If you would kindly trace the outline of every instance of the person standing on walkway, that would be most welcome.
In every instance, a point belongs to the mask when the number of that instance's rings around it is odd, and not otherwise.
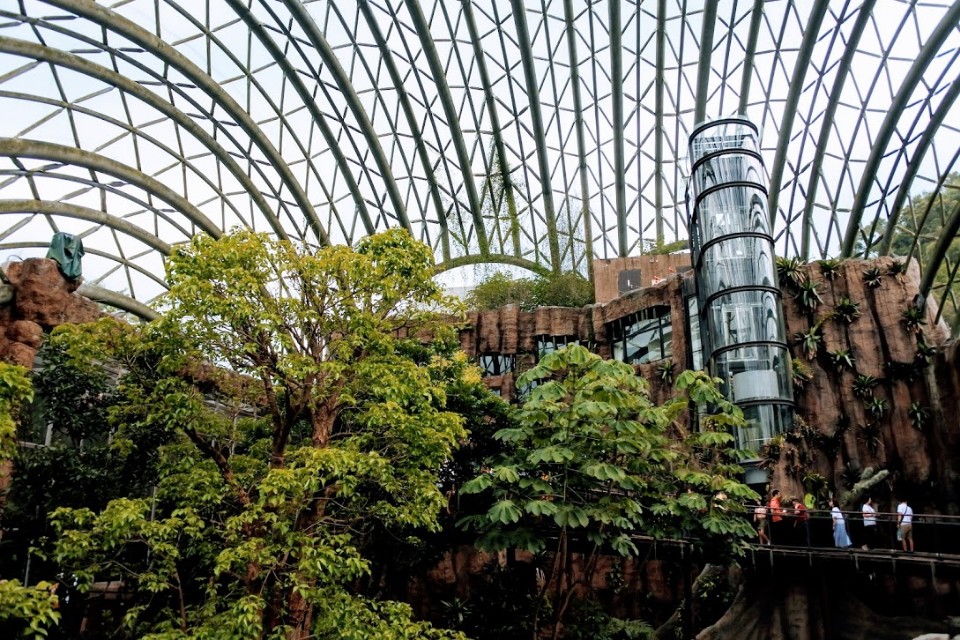
[[[754,521],[761,545],[770,545],[770,539],[767,534],[768,522],[767,514],[768,508],[758,500],[754,509]]]
[[[879,536],[877,534],[877,517],[876,510],[873,506],[871,497],[867,496],[862,507],[862,513],[864,529],[864,540],[865,544],[861,547],[865,550],[878,547]]]
[[[781,494],[780,490],[776,489],[772,492],[769,504],[770,532],[770,541],[777,540],[779,545],[785,542],[781,523],[783,520],[783,510],[781,506]]]
[[[792,500],[795,516],[794,526],[797,531],[795,538],[798,544],[804,544],[809,548],[811,544],[809,522],[810,516],[807,508],[803,501],[799,499]]]
[[[913,512],[906,499],[902,499],[897,507],[898,521],[898,527],[903,551],[910,552],[914,552],[914,545],[912,524]]]
[[[828,503],[831,508],[832,523],[835,546],[839,548],[847,548],[853,545],[847,532],[844,517],[835,500],[831,498]]]

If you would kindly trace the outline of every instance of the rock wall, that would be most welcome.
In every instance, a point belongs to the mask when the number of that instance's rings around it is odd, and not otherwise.
[[[9,264],[4,268],[13,294],[11,301],[0,307],[0,359],[30,368],[41,345],[44,333],[61,324],[90,322],[100,317],[100,310],[97,304],[75,293],[81,281],[68,281],[62,276],[55,261],[49,259],[31,258]]]
[[[960,408],[956,367],[956,345],[945,347],[948,335],[945,327],[934,325],[936,310],[931,303],[925,311],[925,323],[910,330],[903,313],[914,305],[919,293],[919,274],[915,263],[901,276],[892,275],[893,258],[883,258],[871,261],[844,261],[833,279],[825,277],[822,266],[814,262],[806,268],[807,276],[820,287],[822,303],[813,313],[804,312],[794,295],[785,290],[784,302],[787,331],[795,360],[803,360],[810,368],[811,379],[800,388],[795,387],[797,414],[811,429],[799,429],[786,440],[778,463],[773,468],[771,483],[799,496],[804,489],[803,480],[817,474],[826,478],[829,487],[839,492],[848,489],[857,472],[869,467],[888,469],[893,477],[880,494],[880,510],[892,509],[890,489],[907,496],[917,512],[956,512],[958,458],[956,454],[960,428],[956,417]],[[823,342],[813,359],[808,359],[798,344],[798,336],[819,323]],[[848,324],[831,316],[843,298],[859,304],[860,315]],[[831,353],[849,352],[854,367],[837,366]],[[858,393],[857,376],[871,376],[875,381],[874,388]],[[873,268],[883,274],[877,286],[868,286],[864,275]],[[923,356],[924,345],[938,349]],[[952,410],[943,400],[952,399]]]

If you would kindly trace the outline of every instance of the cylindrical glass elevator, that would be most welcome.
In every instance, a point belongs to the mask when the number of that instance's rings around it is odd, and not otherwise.
[[[789,350],[786,342],[780,290],[777,281],[763,164],[759,151],[759,130],[751,122],[740,118],[730,118],[699,125],[690,136],[689,149],[692,166],[687,198],[702,338],[706,370],[713,376],[721,379],[724,395],[742,409],[749,425],[735,434],[739,448],[757,451],[764,442],[793,426],[793,401]]]

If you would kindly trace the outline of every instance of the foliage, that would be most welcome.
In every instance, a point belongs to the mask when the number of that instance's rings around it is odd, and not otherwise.
[[[823,339],[821,329],[821,323],[818,322],[805,332],[796,334],[795,339],[799,344],[808,360],[814,360],[819,349]]]
[[[555,540],[554,561],[542,589],[554,588],[550,624],[542,624],[543,604],[539,598],[533,615],[534,631],[552,627],[556,635],[565,619],[577,584],[568,579],[573,544],[578,541],[589,549],[580,581],[589,584],[600,549],[609,549],[622,555],[634,555],[639,551],[632,537],[639,533],[661,537],[692,536],[697,543],[733,552],[739,540],[753,535],[749,522],[739,516],[744,502],[758,498],[755,493],[736,479],[741,472],[730,431],[743,425],[742,413],[727,401],[703,372],[685,371],[677,377],[678,396],[659,408],[649,401],[647,383],[622,362],[604,361],[581,346],[570,346],[547,356],[519,379],[519,384],[537,383],[519,414],[519,426],[496,433],[508,450],[490,463],[489,470],[466,484],[461,492],[490,494],[493,505],[485,512],[464,517],[462,524],[480,531],[480,545],[486,548],[544,550],[548,540]],[[673,424],[691,402],[701,407],[715,406],[717,411],[702,413],[700,432],[678,439],[670,437]]]
[[[672,384],[674,379],[673,363],[672,359],[668,358],[659,363],[656,372],[658,377],[663,384]]]
[[[464,299],[468,308],[480,310],[496,309],[513,304],[517,305],[526,310],[532,305],[533,280],[526,278],[514,278],[503,272],[495,272],[474,286]]]
[[[819,261],[820,270],[824,278],[829,281],[833,281],[839,275],[843,261],[841,259],[832,258],[828,259],[824,259]]]
[[[871,267],[863,271],[863,282],[870,288],[878,288],[882,283],[882,271],[877,267]]]
[[[878,423],[870,422],[859,427],[859,437],[866,445],[872,455],[876,455],[883,443],[882,438],[882,428]]]
[[[554,306],[579,308],[595,303],[593,284],[578,273],[573,271],[560,273],[553,273],[538,276],[533,280],[531,304],[535,307]]]
[[[243,230],[216,240],[199,236],[169,257],[167,310],[159,320],[138,328],[103,320],[90,326],[58,328],[52,340],[78,362],[102,361],[106,352],[122,369],[117,402],[110,412],[115,447],[125,451],[149,442],[158,448],[157,499],[116,499],[99,512],[86,508],[57,510],[52,517],[58,535],[48,553],[86,588],[93,580],[122,578],[133,591],[132,606],[124,621],[128,634],[139,637],[247,637],[440,638],[455,635],[412,621],[408,606],[365,595],[362,588],[373,570],[369,552],[377,532],[404,539],[438,527],[437,516],[445,503],[437,473],[465,435],[462,417],[447,409],[448,396],[481,383],[477,373],[456,350],[453,331],[437,312],[455,307],[432,280],[433,253],[401,229],[365,238],[356,249],[328,246],[317,251]],[[408,337],[423,332],[434,336],[428,346]]]
[[[866,405],[868,411],[876,420],[880,420],[887,411],[887,401],[884,399],[874,397],[867,402]]]
[[[802,391],[813,378],[812,368],[802,359],[792,358],[791,362],[792,382],[795,390]]]
[[[629,640],[653,638],[654,629],[647,623],[637,620],[628,620],[612,617],[604,611],[600,604],[593,600],[578,600],[572,608],[570,621],[565,630],[564,636],[565,640]]]
[[[912,402],[908,410],[908,415],[913,426],[917,429],[922,431],[930,419],[931,413],[929,408],[921,405],[917,402]]]
[[[917,334],[921,333],[926,322],[926,314],[925,309],[912,305],[902,311],[902,320],[908,332],[913,334]]]
[[[892,230],[880,227],[874,237],[874,242],[865,253],[874,252],[880,237],[891,233],[890,254],[918,260],[922,270],[930,263],[945,226],[960,203],[960,174],[953,172],[946,177],[943,187],[935,191],[924,192],[912,197],[900,210],[896,227]],[[958,283],[951,280],[951,275],[960,256],[960,239],[954,238],[947,249],[946,258],[941,264],[934,278],[933,291],[948,288],[946,302],[942,306],[944,318],[951,327],[957,322]],[[862,244],[860,250],[865,248]]]
[[[59,622],[60,614],[57,610],[59,603],[55,594],[56,585],[41,581],[30,587],[23,586],[18,580],[0,580],[0,630],[5,630],[7,638],[17,637],[42,638],[46,637],[49,629]]]
[[[0,361],[0,460],[8,460],[14,457],[18,451],[17,438],[16,415],[21,405],[33,399],[33,389],[27,371],[24,367]]]
[[[915,362],[921,366],[926,366],[931,363],[938,350],[936,346],[927,344],[923,339],[922,334],[919,334],[917,342],[917,351],[915,355]]]
[[[819,284],[811,280],[805,280],[797,286],[794,293],[794,297],[801,309],[807,313],[813,313],[822,302],[819,289]]]
[[[863,399],[867,399],[872,397],[873,389],[880,383],[880,379],[871,375],[863,374],[858,374],[854,380],[853,385],[853,391],[856,396]]]
[[[776,268],[779,282],[782,287],[791,290],[798,290],[808,279],[806,271],[806,263],[798,257],[784,258],[786,257],[776,257]]]
[[[830,361],[835,370],[839,372],[845,369],[853,369],[854,365],[854,358],[848,349],[838,349],[828,353]]]
[[[894,259],[887,270],[887,274],[896,278],[899,282],[903,282],[907,269],[907,263],[898,259]]]
[[[833,317],[837,320],[846,324],[850,324],[861,315],[859,303],[852,301],[848,296],[843,296],[836,304],[833,311]]]
[[[475,286],[467,295],[465,301],[469,308],[481,310],[488,309],[496,309],[511,304],[518,305],[522,311],[529,311],[542,306],[583,307],[594,303],[594,291],[592,283],[576,272],[551,273],[546,275],[538,275],[534,278],[514,278],[504,272],[497,272],[486,278]]]

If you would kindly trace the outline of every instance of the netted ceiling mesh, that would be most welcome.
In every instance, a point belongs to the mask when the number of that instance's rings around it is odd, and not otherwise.
[[[495,262],[537,269],[587,270],[588,260],[638,254],[688,237],[684,201],[687,135],[698,122],[741,114],[760,125],[778,253],[810,259],[891,253],[919,259],[925,286],[946,308],[956,310],[953,292],[960,247],[954,240],[960,226],[959,107],[960,2],[801,0],[648,1],[516,0],[124,0],[3,0],[0,14],[0,258],[42,255],[56,230],[81,235],[87,251],[83,271],[88,282],[147,304],[164,290],[164,254],[196,233],[218,234],[239,225],[313,243],[350,243],[384,228],[402,226],[433,247],[442,268]]]

